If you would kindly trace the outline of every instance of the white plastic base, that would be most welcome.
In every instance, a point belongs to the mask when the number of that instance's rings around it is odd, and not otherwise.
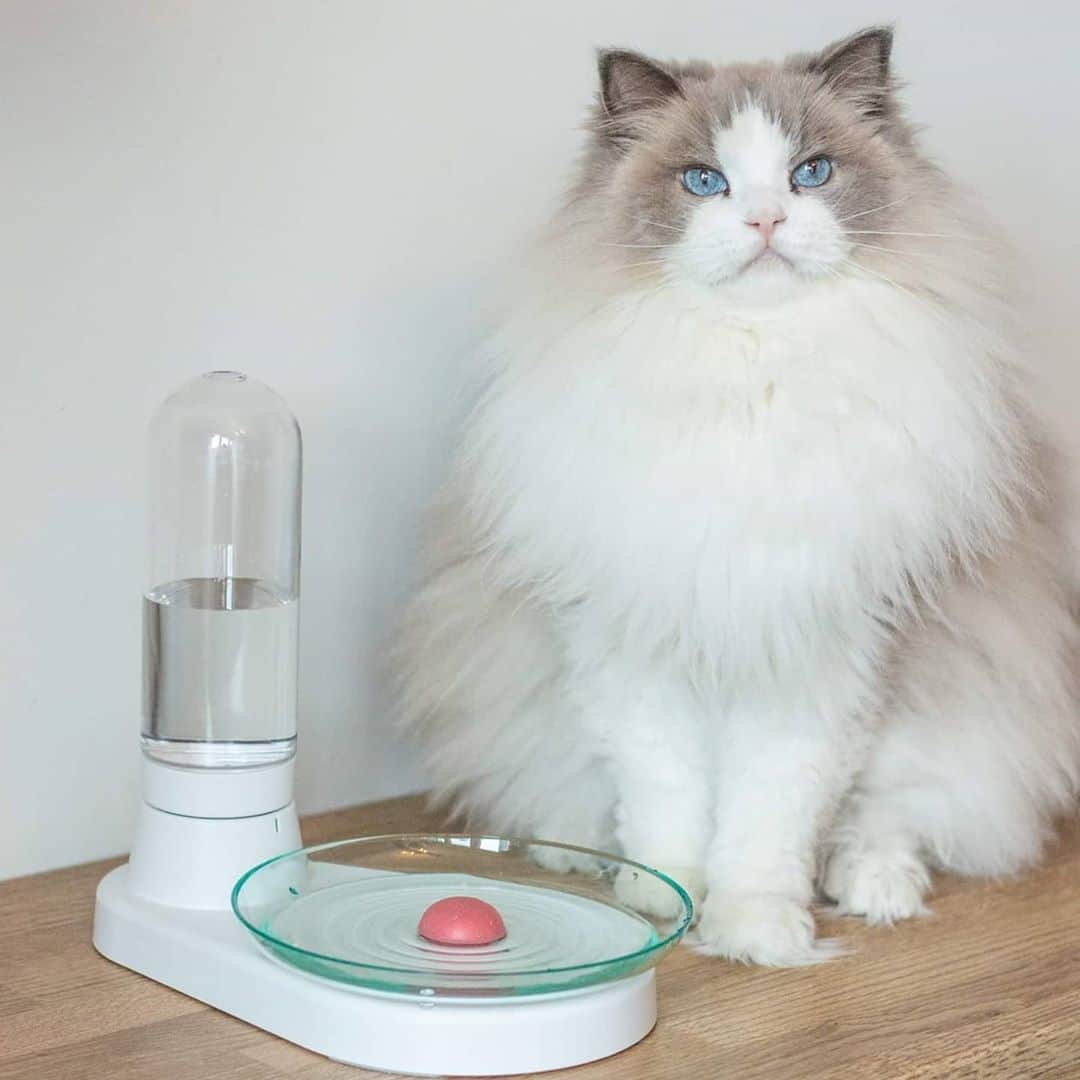
[[[159,904],[188,909],[229,910],[231,890],[240,876],[254,865],[301,847],[301,836],[294,802],[274,812],[241,818],[204,818],[168,813],[143,803],[137,817],[134,843],[128,867],[127,888],[134,895]]]
[[[178,908],[228,910],[232,886],[242,874],[256,864],[301,847],[299,826],[292,794],[293,760],[249,769],[201,769],[176,767],[143,757],[143,801],[140,805],[127,880],[127,891],[149,901]]]
[[[605,1057],[631,1046],[650,1032],[657,1018],[654,971],[591,989],[510,999],[445,998],[419,999],[362,990],[314,977],[275,960],[255,943],[229,910],[189,910],[157,904],[131,892],[128,866],[111,871],[98,886],[93,945],[106,957],[261,1028],[337,1061],[378,1070],[425,1075],[493,1076],[566,1068]]]

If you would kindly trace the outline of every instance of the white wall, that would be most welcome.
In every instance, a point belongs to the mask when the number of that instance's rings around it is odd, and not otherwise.
[[[193,0],[8,1],[0,6],[0,475],[7,517],[0,539],[0,735],[0,878],[125,850],[136,797],[144,432],[149,409],[182,378],[212,367],[240,367],[275,386],[296,410],[307,438],[299,803],[306,812],[382,797],[419,784],[407,752],[388,735],[373,669],[376,647],[412,578],[417,514],[435,483],[451,437],[461,354],[476,331],[488,281],[553,203],[578,140],[577,124],[592,90],[592,46],[621,43],[673,56],[753,57],[818,46],[867,22],[901,16],[896,59],[931,148],[984,195],[1028,250],[1045,322],[1054,323],[1073,297],[1077,173],[1075,32],[1061,6],[873,2],[724,4],[713,0],[597,0],[581,3]]]

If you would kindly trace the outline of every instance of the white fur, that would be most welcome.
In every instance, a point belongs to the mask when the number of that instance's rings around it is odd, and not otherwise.
[[[796,161],[795,149],[787,135],[758,109],[747,106],[735,112],[729,126],[716,131],[714,156],[730,186],[727,196],[700,199],[684,236],[675,247],[672,259],[689,278],[708,286],[728,282],[749,269],[746,281],[735,290],[740,299],[749,300],[765,296],[765,278],[769,279],[769,295],[774,299],[778,291],[791,292],[799,280],[769,258],[758,261],[766,246],[759,232],[747,223],[761,217],[781,220],[770,247],[800,275],[820,274],[840,264],[851,249],[830,212],[819,198],[794,190],[789,178]]]
[[[503,829],[624,850],[632,857],[670,870],[705,900],[697,933],[702,950],[769,964],[800,964],[833,955],[815,936],[809,909],[818,875],[842,909],[882,922],[922,912],[929,864],[973,873],[1008,874],[1038,858],[1050,817],[1068,807],[1080,774],[1080,746],[1070,665],[1077,642],[1056,556],[1056,538],[1030,488],[1031,435],[1002,322],[976,256],[936,284],[945,301],[936,304],[868,273],[813,273],[823,250],[844,249],[837,224],[782,188],[790,165],[762,116],[743,115],[717,146],[734,184],[761,198],[795,199],[776,235],[796,263],[716,291],[701,281],[729,273],[756,241],[731,200],[702,208],[665,284],[631,287],[565,247],[496,340],[490,384],[471,421],[445,500],[430,579],[410,610],[403,639],[404,717],[422,731],[436,785]],[[628,882],[622,889],[645,910],[652,902]]]

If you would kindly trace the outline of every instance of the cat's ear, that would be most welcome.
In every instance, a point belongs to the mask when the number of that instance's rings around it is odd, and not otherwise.
[[[603,50],[598,53],[599,91],[602,127],[605,133],[616,138],[634,138],[640,129],[638,125],[642,115],[665,104],[672,98],[683,94],[675,77],[656,62],[640,54],[624,50]]]
[[[893,37],[892,27],[877,26],[865,29],[830,46],[809,60],[809,69],[820,74],[835,92],[855,102],[868,117],[879,117],[883,115],[893,88],[890,60]]]

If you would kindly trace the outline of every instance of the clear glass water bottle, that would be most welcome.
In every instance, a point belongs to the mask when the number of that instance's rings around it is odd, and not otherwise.
[[[156,410],[150,432],[150,503],[149,584],[144,596],[143,753],[164,764],[201,768],[244,768],[288,761],[296,751],[301,480],[301,436],[297,422],[283,400],[268,387],[236,371],[213,371],[185,383]]]

